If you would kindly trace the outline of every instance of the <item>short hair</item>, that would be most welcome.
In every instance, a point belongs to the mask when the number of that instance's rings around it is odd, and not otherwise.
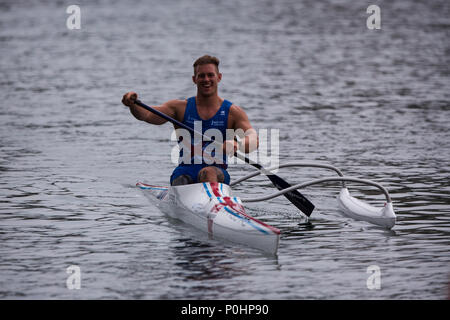
[[[202,65],[209,64],[213,64],[215,65],[218,72],[219,72],[219,64],[220,62],[218,58],[213,56],[208,55],[204,55],[196,60],[193,65],[194,69],[194,75],[196,72],[196,67]]]

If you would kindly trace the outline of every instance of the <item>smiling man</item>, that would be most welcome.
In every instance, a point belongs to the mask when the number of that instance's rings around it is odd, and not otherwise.
[[[192,128],[200,126],[204,135],[206,131],[218,132],[214,136],[215,140],[223,142],[222,149],[216,154],[215,149],[208,154],[209,141],[203,141],[200,146],[196,145],[195,137],[190,137],[190,141],[185,141],[177,131],[179,142],[190,147],[181,147],[179,164],[172,173],[170,180],[171,185],[178,185],[202,182],[221,182],[229,184],[230,177],[227,171],[227,154],[232,154],[238,149],[243,152],[248,153],[258,148],[258,135],[251,125],[246,113],[238,106],[227,100],[221,98],[218,94],[218,85],[223,76],[219,71],[219,60],[215,57],[206,55],[197,59],[194,63],[194,73],[192,79],[197,88],[197,95],[185,100],[171,100],[153,108],[158,110]],[[139,120],[153,124],[160,125],[168,121],[142,108],[134,103],[138,96],[135,92],[128,92],[123,96],[122,103],[130,108],[131,113]],[[246,133],[240,144],[235,140],[226,140],[227,134],[226,129],[241,130]],[[188,157],[184,152],[189,153]]]

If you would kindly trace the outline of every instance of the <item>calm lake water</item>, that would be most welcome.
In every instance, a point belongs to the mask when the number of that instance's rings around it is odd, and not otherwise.
[[[450,271],[450,90],[449,1],[376,1],[381,9],[381,30],[369,30],[366,26],[368,4],[351,1],[281,1],[233,0],[223,1],[192,0],[186,1],[77,1],[81,9],[81,30],[68,30],[66,24],[68,3],[60,1],[0,1],[0,261],[0,299],[447,299]],[[123,94],[134,89],[147,105],[196,95],[191,79],[193,60],[206,53],[220,57],[223,77],[218,94],[244,108],[256,129],[280,129],[280,162],[317,161],[334,165],[350,176],[374,180],[389,189],[398,218],[396,226],[389,231],[343,216],[337,206],[338,184],[311,187],[301,191],[317,205],[309,221],[284,198],[247,205],[248,213],[282,230],[278,255],[272,258],[252,248],[213,240],[160,213],[135,186],[138,181],[165,186],[174,167],[169,158],[174,146],[171,125],[153,126],[135,120],[120,102]],[[275,191],[266,178],[257,177],[234,188],[234,194],[243,198],[260,196]],[[288,168],[277,173],[292,183],[300,183],[329,174],[322,169]],[[379,206],[385,199],[375,189],[349,184],[351,194]],[[73,264],[81,268],[81,290],[68,290],[66,269]],[[367,289],[368,266],[379,265],[381,276],[380,290]],[[243,164],[230,166],[232,180],[251,172],[252,168]]]

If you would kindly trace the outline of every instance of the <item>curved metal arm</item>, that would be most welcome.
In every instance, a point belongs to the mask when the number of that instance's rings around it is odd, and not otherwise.
[[[338,175],[342,177],[344,176],[342,172],[337,168],[331,165],[307,162],[291,162],[293,163],[288,163],[277,166],[275,166],[265,169],[268,171],[274,170],[279,168],[290,167],[313,167],[329,169],[335,171]],[[261,171],[256,171],[252,173],[237,180],[232,182],[229,186],[233,186],[241,182],[249,179],[262,173]],[[345,187],[345,183],[346,182],[342,181],[343,187]]]
[[[374,186],[381,190],[385,196],[388,203],[392,203],[390,196],[388,192],[384,187],[377,183],[369,180],[354,178],[340,176],[342,177],[335,177],[325,178],[319,179],[304,183],[295,185],[272,194],[263,197],[252,199],[245,199],[241,198],[241,202],[256,202],[268,200],[282,195],[287,192],[297,189],[303,188],[311,185],[318,184],[326,182],[338,181],[342,182],[347,181],[352,182],[356,182]]]

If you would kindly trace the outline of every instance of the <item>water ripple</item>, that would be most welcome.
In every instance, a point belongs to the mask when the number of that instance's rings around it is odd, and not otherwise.
[[[0,299],[417,299],[445,299],[448,294],[450,228],[449,175],[450,133],[448,18],[449,7],[447,1],[380,1],[384,17],[381,32],[370,32],[365,25],[365,4],[343,4],[338,1],[239,1],[213,2],[199,0],[173,2],[161,1],[106,5],[103,1],[83,4],[82,30],[67,30],[63,21],[65,6],[47,1],[0,3],[1,104],[0,109]],[[221,60],[221,95],[244,108],[256,129],[280,129],[280,161],[318,161],[335,165],[347,175],[374,180],[389,188],[398,217],[397,225],[390,231],[345,217],[337,207],[338,183],[302,190],[317,206],[309,220],[282,197],[247,207],[250,214],[282,230],[278,257],[272,257],[247,247],[217,241],[161,214],[134,186],[137,181],[165,185],[171,173],[171,125],[153,127],[135,120],[119,102],[124,92],[135,89],[149,105],[196,94],[191,79],[192,60],[205,53],[218,55]],[[235,194],[254,198],[274,191],[266,177],[257,177],[235,188]],[[331,174],[320,169],[286,168],[278,174],[294,184]],[[382,205],[384,197],[371,187],[349,186],[354,195],[374,205]],[[66,268],[74,263],[82,269],[82,290],[68,290]],[[368,290],[366,286],[368,265],[379,265],[382,273],[382,290]],[[235,164],[229,169],[233,178],[246,174],[250,168]]]

